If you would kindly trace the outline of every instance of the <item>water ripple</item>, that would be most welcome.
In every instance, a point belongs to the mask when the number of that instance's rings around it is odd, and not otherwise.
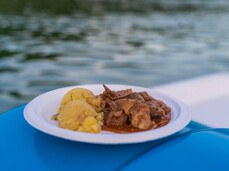
[[[101,83],[111,83],[137,85],[146,87],[170,82],[208,73],[229,71],[229,21],[229,2],[222,0],[217,1],[209,0],[202,1],[198,0],[190,1],[186,0],[158,1],[154,0],[146,1],[134,1],[130,0],[116,1],[111,0],[98,2],[94,1],[71,1],[61,0],[57,2],[52,0],[43,1],[33,0],[32,6],[26,1],[19,0],[4,7],[0,0],[0,98],[1,104],[0,113],[27,102],[36,96],[47,91],[65,86]]]

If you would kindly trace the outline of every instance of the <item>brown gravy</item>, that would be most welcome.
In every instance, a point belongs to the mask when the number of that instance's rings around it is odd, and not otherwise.
[[[121,134],[128,133],[132,133],[146,131],[153,129],[157,129],[155,128],[150,128],[146,130],[140,130],[136,128],[129,124],[127,125],[119,126],[115,126],[111,125],[107,126],[104,125],[102,128],[102,130],[112,132]],[[170,120],[170,117],[167,121],[166,119],[166,122],[161,123],[157,124],[157,128],[167,125]]]
[[[112,132],[121,134],[124,133],[131,133],[144,131],[145,130],[140,130],[136,128],[135,129],[132,125],[128,125],[116,126],[111,125],[107,126],[104,126],[103,125],[102,130]]]

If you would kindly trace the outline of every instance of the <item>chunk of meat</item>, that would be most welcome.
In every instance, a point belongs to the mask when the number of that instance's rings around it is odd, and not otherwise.
[[[105,92],[111,96],[113,96],[115,92],[110,90],[107,86],[103,84],[103,86],[105,90]]]
[[[120,110],[121,109],[118,103],[109,99],[108,97],[106,100],[106,101],[111,111],[112,109],[113,111],[116,110]]]
[[[170,113],[171,113],[171,108],[167,107],[165,103],[163,101],[155,99],[146,92],[139,92],[139,93],[144,99],[149,106],[151,111],[156,114],[153,115],[158,115],[162,114],[162,116],[164,116]],[[154,111],[155,110],[157,111]]]
[[[151,121],[151,123],[150,128],[153,129],[157,128],[157,123],[156,125],[155,121]]]
[[[139,92],[139,93],[143,98],[145,101],[149,101],[155,99],[146,92]]]
[[[130,94],[132,93],[132,89],[128,89],[119,91],[112,91],[105,85],[102,86],[105,88],[105,93],[103,93],[103,96],[106,96],[113,100],[121,99],[126,97]]]
[[[159,106],[154,102],[149,101],[145,103],[149,106],[150,110],[150,115],[152,120],[157,119],[155,120],[162,119],[162,117],[165,117],[165,111],[161,108],[159,107],[161,106]]]
[[[127,123],[128,117],[123,111],[120,105],[120,104],[115,101],[113,101],[108,98],[104,99],[106,100],[102,100],[102,101],[105,105],[102,105],[102,108],[104,113],[104,117],[105,125],[110,125],[119,126],[123,125]],[[105,106],[105,108],[103,107]]]
[[[168,117],[169,116],[166,116],[171,114],[171,109],[165,105],[162,101],[157,100],[153,99],[155,100],[148,101],[145,103],[149,106],[150,110],[150,113],[151,119],[156,121],[158,122]]]
[[[142,103],[145,103],[145,101],[143,97],[138,93],[136,92],[131,93],[128,97],[128,98],[136,100]]]
[[[118,99],[120,100],[116,100],[116,103],[123,109],[126,114],[129,114],[130,113],[130,109],[137,103],[137,101],[132,99]]]
[[[104,100],[102,100],[101,103],[102,112],[104,113],[104,120],[106,120],[108,113],[109,115],[110,110],[106,101]]]
[[[151,124],[150,114],[150,110],[147,104],[142,104],[138,102],[138,103],[133,106],[130,110],[130,114],[128,115],[131,123],[133,127],[143,130],[145,130],[149,128]]]
[[[112,99],[115,100],[124,98],[128,96],[132,93],[132,90],[131,89],[127,89],[125,90],[117,91],[114,98]]]
[[[109,126],[109,125],[120,126],[127,124],[128,120],[128,116],[127,115],[122,112],[124,111],[111,111],[108,116],[105,122],[105,124]]]

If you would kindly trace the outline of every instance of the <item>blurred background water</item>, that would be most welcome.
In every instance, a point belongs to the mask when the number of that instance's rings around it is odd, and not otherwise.
[[[107,83],[129,84],[147,87],[184,79],[209,73],[229,71],[229,1],[223,0],[146,0],[140,1],[132,0],[27,0],[0,0],[0,113],[26,103],[36,96],[50,90],[67,86],[84,84]]]

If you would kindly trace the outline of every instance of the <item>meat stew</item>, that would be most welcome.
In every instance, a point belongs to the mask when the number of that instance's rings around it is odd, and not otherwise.
[[[100,96],[102,100],[101,103],[102,110],[104,114],[104,123],[102,129],[103,130],[109,131],[117,133],[128,133],[144,131],[154,129],[159,127],[164,126],[170,121],[171,117],[171,108],[166,105],[163,101],[156,99],[151,96],[146,92],[133,92],[132,89],[128,89],[119,91],[113,91],[109,89],[106,85],[103,85],[105,90]]]

